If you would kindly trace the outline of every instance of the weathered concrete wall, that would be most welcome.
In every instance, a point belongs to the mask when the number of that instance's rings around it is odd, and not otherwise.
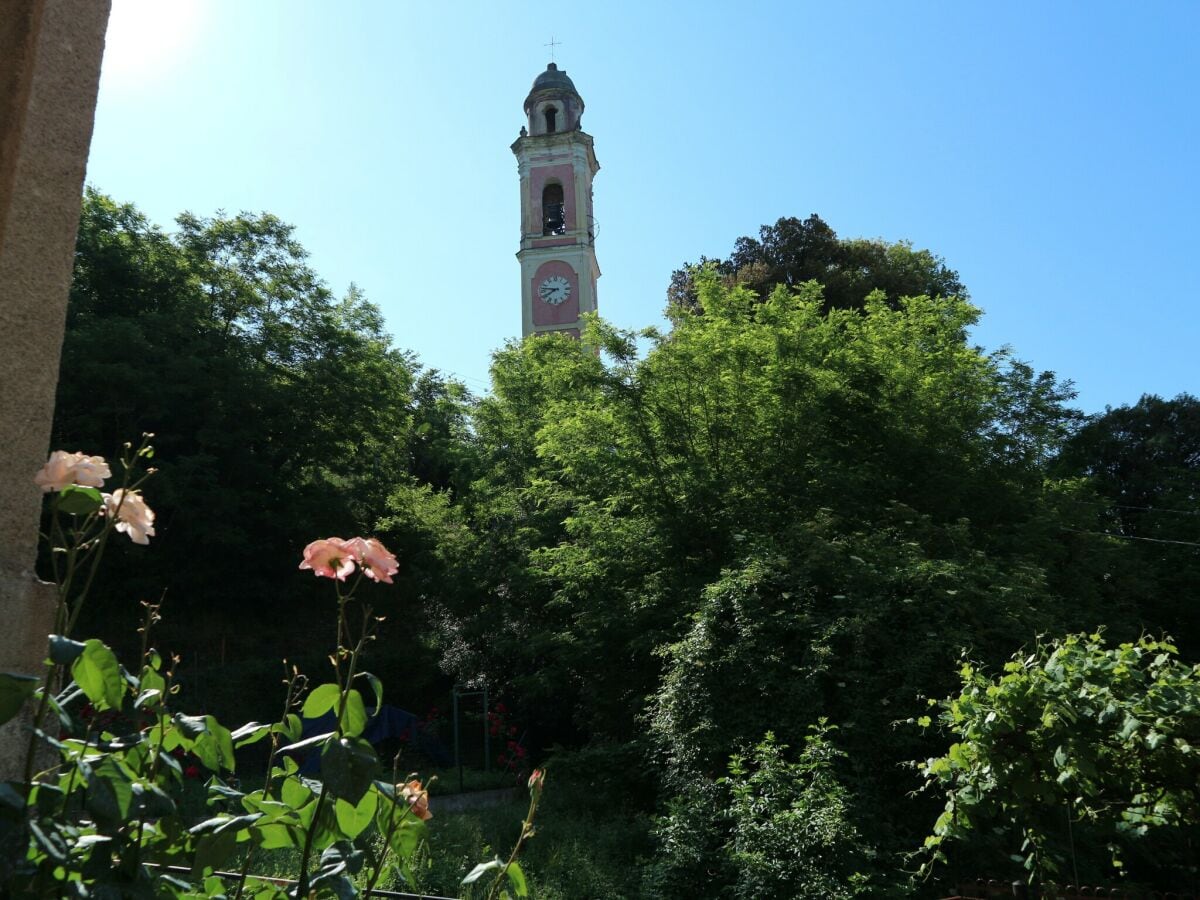
[[[0,670],[37,673],[45,654],[45,638],[52,625],[53,592],[33,575],[41,494],[31,478],[46,459],[84,175],[93,125],[101,59],[111,0],[0,0],[0,371]],[[14,721],[0,730],[0,778],[16,777],[23,767],[24,742],[21,723]]]

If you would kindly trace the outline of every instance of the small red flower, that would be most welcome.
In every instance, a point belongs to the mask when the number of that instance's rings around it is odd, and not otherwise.
[[[514,737],[518,734],[518,730],[516,726],[511,726],[508,731],[509,736]]]
[[[497,758],[498,765],[503,766],[507,766],[508,762],[507,758],[504,754],[500,754]]]
[[[499,714],[505,713],[507,710],[504,704],[498,702],[495,707],[496,712]]]
[[[185,778],[193,779],[197,779],[201,777],[201,771],[199,767],[194,764],[187,767],[184,771]]]

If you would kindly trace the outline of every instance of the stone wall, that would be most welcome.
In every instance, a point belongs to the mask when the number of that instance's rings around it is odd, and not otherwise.
[[[84,176],[93,125],[102,53],[111,0],[4,0],[0,23],[0,347],[0,569],[0,670],[37,674],[45,654],[47,634],[52,625],[53,591],[33,575],[42,498],[31,477],[46,460]],[[14,721],[0,729],[0,779],[18,777],[22,769],[27,722]]]

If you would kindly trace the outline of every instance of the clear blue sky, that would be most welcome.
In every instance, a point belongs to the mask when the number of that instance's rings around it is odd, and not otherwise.
[[[1196,297],[1200,204],[1200,79],[1197,68],[1200,2],[1060,2],[499,3],[321,2],[310,0],[115,0],[88,174],[89,182],[170,227],[177,212],[269,211],[294,224],[315,268],[339,295],[354,281],[382,308],[396,343],[479,391],[486,388],[490,353],[520,331],[517,171],[509,146],[523,122],[522,100],[549,58],[550,36],[562,42],[556,56],[588,104],[583,121],[602,165],[595,184],[600,313],[625,328],[659,323],[669,273],[687,259],[728,254],[735,239],[783,216],[819,213],[841,235],[906,239],[943,255],[986,313],[975,339],[989,349],[1010,343],[1021,358],[1075,380],[1084,410],[1133,402],[1143,393],[1200,392],[1200,325]]]

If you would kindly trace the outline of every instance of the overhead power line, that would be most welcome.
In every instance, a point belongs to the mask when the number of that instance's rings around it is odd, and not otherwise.
[[[1074,533],[1115,538],[1118,539],[1151,542],[1162,544],[1176,545],[1200,548],[1200,543],[1196,542],[1154,538],[1138,536],[1116,534],[1105,532],[1091,531],[1071,528],[1063,526],[1062,530]]]
[[[1124,509],[1167,513],[1183,515],[1200,516],[1200,509],[1185,510],[1168,508],[1105,503],[1101,501],[1072,500],[1068,502],[1091,507],[1101,506],[1107,509]]]

